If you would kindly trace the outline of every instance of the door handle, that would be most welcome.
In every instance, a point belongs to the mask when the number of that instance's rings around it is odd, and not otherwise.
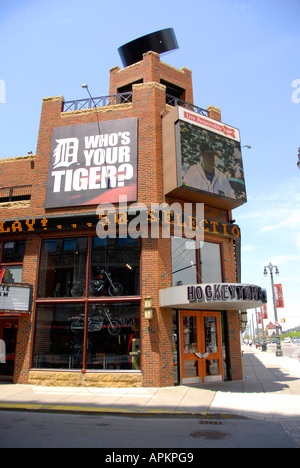
[[[196,357],[200,358],[198,359],[203,359],[201,358],[205,359],[211,354],[207,352],[203,354],[199,353],[195,353]]]

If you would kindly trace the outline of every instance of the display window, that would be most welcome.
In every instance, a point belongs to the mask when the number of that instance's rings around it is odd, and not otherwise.
[[[101,239],[97,237],[93,237],[91,241],[91,254],[89,284],[89,297],[110,296],[126,296],[139,295],[140,291],[140,239],[124,238],[111,238]]]
[[[139,306],[128,303],[116,304],[104,305],[100,303],[91,303],[88,309],[88,324],[87,369],[96,370],[140,370],[140,313]]]
[[[39,273],[38,295],[36,303],[36,320],[32,367],[39,369],[48,369],[106,371],[140,371],[140,239],[114,238],[101,239],[97,237],[80,237],[78,238],[50,239],[42,240]]]
[[[39,277],[38,298],[70,298],[93,297],[106,297],[137,296],[140,292],[140,239],[124,238],[113,238],[101,239],[97,237],[83,237],[79,238],[51,239],[42,241]],[[89,262],[89,268],[88,291],[86,274],[87,270],[87,262]],[[90,254],[88,259],[88,251]]]
[[[71,238],[67,239],[54,239],[42,241],[39,277],[38,297],[84,297],[86,292],[86,267],[88,244],[88,238]]]
[[[38,368],[67,369],[81,369],[83,365],[84,328],[80,329],[76,334],[72,329],[72,325],[76,317],[84,316],[85,307],[84,304],[58,304],[37,305],[36,314],[36,323],[34,347],[33,362],[33,367]]]
[[[38,305],[36,313],[36,324],[33,359],[33,367],[39,369],[63,369],[76,370],[84,368],[97,371],[134,370],[140,370],[140,310],[139,305],[127,303],[115,304],[92,303],[88,305],[87,320],[85,320],[85,304],[75,304],[59,303],[57,304]],[[87,334],[86,349],[84,349],[85,333]]]

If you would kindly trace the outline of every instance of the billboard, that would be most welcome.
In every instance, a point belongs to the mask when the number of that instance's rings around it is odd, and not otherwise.
[[[213,197],[230,200],[238,206],[246,202],[246,193],[239,130],[204,116],[179,108],[179,120],[175,123],[178,187],[183,187],[187,190],[201,193]]]
[[[126,196],[128,201],[137,201],[137,118],[125,119],[54,128],[53,133],[47,185],[45,208],[51,208],[90,205],[97,205],[103,203],[118,203],[120,196]]]

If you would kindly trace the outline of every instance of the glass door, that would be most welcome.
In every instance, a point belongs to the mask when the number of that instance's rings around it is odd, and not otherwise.
[[[216,312],[188,311],[180,311],[180,318],[181,364],[181,378],[182,384],[202,383],[206,382],[223,380],[222,357],[221,329],[220,324],[220,313]]]

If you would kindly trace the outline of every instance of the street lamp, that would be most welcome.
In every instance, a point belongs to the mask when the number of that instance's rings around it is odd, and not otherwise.
[[[264,274],[265,276],[269,275],[267,270],[269,270],[271,279],[272,292],[273,298],[274,313],[275,317],[276,335],[276,341],[277,345],[276,354],[277,357],[282,357],[283,353],[281,348],[280,331],[278,320],[275,291],[273,275],[273,271],[275,268],[275,274],[279,276],[279,271],[277,266],[273,266],[270,262],[269,265],[264,267]]]

